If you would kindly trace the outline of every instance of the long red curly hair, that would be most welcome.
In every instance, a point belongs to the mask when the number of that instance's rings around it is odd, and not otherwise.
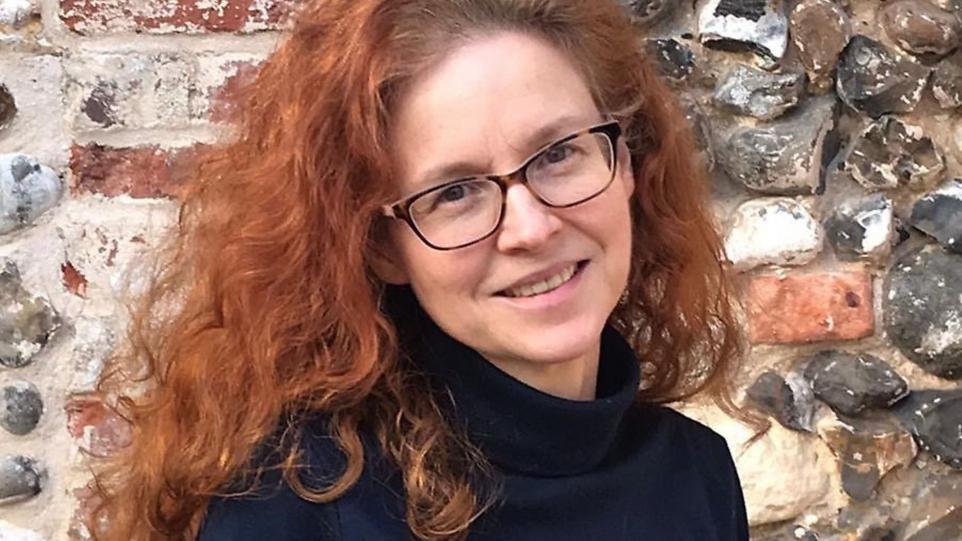
[[[609,319],[648,363],[638,401],[673,402],[704,391],[736,415],[727,377],[744,348],[719,240],[709,211],[706,175],[695,161],[692,138],[672,92],[657,78],[637,45],[638,35],[615,0],[308,0],[298,13],[292,30],[239,99],[231,142],[206,150],[182,196],[176,228],[156,251],[156,265],[146,269],[150,286],[134,305],[126,344],[101,379],[101,389],[134,429],[133,442],[99,466],[96,486],[101,502],[91,528],[98,539],[110,541],[194,539],[209,500],[239,478],[256,477],[255,452],[266,445],[277,445],[285,478],[304,498],[330,502],[351,488],[363,470],[362,433],[368,429],[403,475],[408,525],[419,540],[464,539],[471,523],[491,500],[471,482],[474,469],[484,470],[484,459],[440,414],[432,397],[401,362],[396,327],[378,306],[384,287],[371,268],[379,256],[379,206],[396,197],[387,133],[395,104],[409,82],[458,44],[503,30],[534,34],[566,52],[585,76],[599,108],[623,122],[637,183],[630,205],[633,219],[632,264],[627,292]],[[297,428],[306,415],[324,414],[347,465],[330,486],[309,490],[298,475]]]

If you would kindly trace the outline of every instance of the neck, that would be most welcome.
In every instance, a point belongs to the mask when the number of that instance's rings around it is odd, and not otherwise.
[[[568,361],[546,363],[515,359],[496,359],[483,354],[483,357],[504,372],[525,384],[542,392],[564,399],[583,401],[596,399],[596,394],[600,345],[600,341],[584,354]]]

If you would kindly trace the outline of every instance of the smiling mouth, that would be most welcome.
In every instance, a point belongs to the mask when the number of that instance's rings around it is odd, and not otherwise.
[[[511,298],[528,297],[532,297],[548,293],[560,287],[569,281],[582,270],[587,263],[587,260],[583,260],[569,266],[553,276],[541,281],[511,288],[498,292],[497,295]]]

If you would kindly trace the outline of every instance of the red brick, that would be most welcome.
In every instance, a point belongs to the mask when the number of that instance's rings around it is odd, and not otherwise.
[[[60,18],[68,29],[83,35],[107,33],[141,32],[165,34],[178,33],[235,32],[244,33],[276,29],[285,27],[298,0],[229,0],[215,3],[199,0],[142,0],[134,3],[129,0],[60,0]]]
[[[65,408],[67,415],[67,430],[77,440],[81,449],[96,456],[108,455],[119,448],[128,444],[131,437],[131,431],[129,423],[114,413],[97,398],[88,396],[70,398]]]
[[[82,298],[86,298],[86,291],[88,282],[85,276],[69,261],[61,264],[62,278],[62,282],[66,290]]]
[[[97,193],[109,196],[125,194],[138,198],[151,197],[176,197],[189,169],[196,151],[200,146],[175,149],[163,149],[157,146],[118,148],[94,144],[74,145],[71,150],[70,167],[74,180],[73,187],[75,191],[83,193]]]
[[[833,340],[851,340],[871,336],[874,332],[874,318],[871,275],[861,270],[782,275],[759,275],[751,278],[748,295],[749,332],[752,343],[804,343]]]

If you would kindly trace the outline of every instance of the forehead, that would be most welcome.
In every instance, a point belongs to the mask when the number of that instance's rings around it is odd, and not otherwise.
[[[550,141],[532,139],[533,135],[544,126],[564,117],[555,136],[561,136],[599,120],[600,116],[586,82],[572,60],[563,52],[539,38],[516,33],[503,33],[473,41],[456,49],[414,81],[399,102],[392,135],[394,157],[399,168],[401,188],[414,188],[425,179],[423,174],[449,163],[469,164],[476,171],[464,172],[477,174],[502,171],[515,165],[539,146]]]

